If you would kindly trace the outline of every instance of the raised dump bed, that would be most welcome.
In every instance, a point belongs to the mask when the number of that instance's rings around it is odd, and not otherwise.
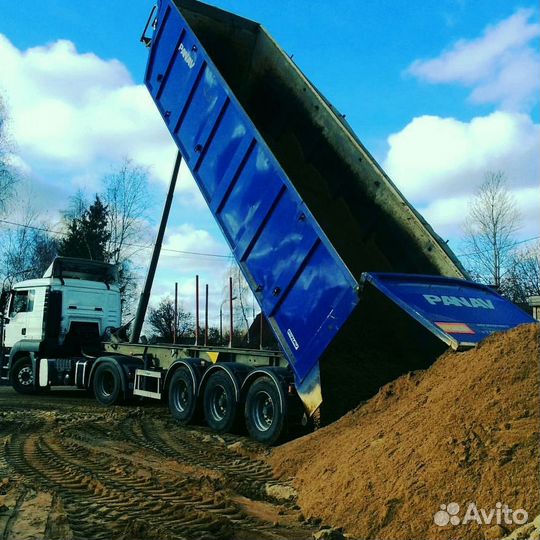
[[[310,413],[321,404],[319,361],[326,372],[334,370],[332,381],[356,369],[352,357],[364,347],[362,326],[370,313],[360,309],[360,284],[363,272],[394,272],[462,278],[466,275],[455,256],[406,200],[353,133],[344,120],[259,24],[192,0],[163,0],[159,1],[145,79],[147,87],[245,275],[294,372],[298,390]],[[413,354],[399,362],[399,373],[417,366],[419,359]],[[383,370],[379,382],[396,375]],[[346,359],[347,369],[338,366]]]

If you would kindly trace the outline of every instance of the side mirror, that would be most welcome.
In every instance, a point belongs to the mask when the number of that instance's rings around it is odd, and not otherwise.
[[[3,324],[5,325],[9,324],[10,320],[10,318],[6,316],[3,316]]]

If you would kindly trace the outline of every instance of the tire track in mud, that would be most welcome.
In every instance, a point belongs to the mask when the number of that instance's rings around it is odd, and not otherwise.
[[[200,494],[187,493],[187,496],[179,496],[183,489],[189,486],[189,480],[179,480],[175,481],[156,471],[153,478],[133,478],[130,471],[116,467],[114,469],[115,477],[112,483],[116,488],[122,490],[126,488],[130,490],[140,492],[145,495],[146,500],[169,501],[174,504],[179,502],[198,511],[207,511],[217,515],[225,516],[235,524],[244,527],[258,527],[252,519],[246,518],[240,513],[236,507],[223,501],[217,503],[204,497]],[[64,448],[55,440],[51,441],[46,437],[43,442],[47,446],[50,453],[62,459],[63,463],[87,472],[90,465],[90,474],[98,474],[102,477],[110,474],[111,468],[115,466],[112,459],[102,456],[93,458],[86,456],[85,461],[75,458],[85,448],[73,443]],[[160,481],[155,481],[158,476]]]
[[[122,426],[122,431],[130,441],[150,449],[164,456],[182,461],[188,461],[202,467],[207,467],[210,463],[212,468],[225,476],[228,484],[241,494],[249,497],[266,498],[266,485],[278,483],[273,480],[270,468],[263,462],[241,456],[227,448],[227,442],[223,437],[200,432],[190,429],[183,429],[149,418],[143,418],[138,421],[131,419]]]
[[[90,442],[96,439],[113,439],[120,442],[128,441],[135,447],[147,449],[164,457],[183,463],[187,463],[219,472],[226,480],[227,485],[232,487],[239,493],[250,498],[268,499],[267,485],[283,485],[274,479],[270,468],[263,461],[243,456],[228,448],[229,444],[237,443],[239,438],[228,434],[216,435],[206,431],[180,427],[174,424],[146,417],[140,418],[129,417],[120,423],[117,430],[112,432],[99,424],[94,424],[84,431],[71,429],[67,431],[71,436]]]
[[[24,491],[28,487],[49,494],[49,516],[45,538],[101,539],[118,538],[221,540],[226,538],[297,539],[310,537],[314,530],[299,522],[297,513],[290,504],[283,506],[265,496],[265,485],[276,484],[265,462],[238,453],[226,447],[242,439],[231,435],[219,437],[207,431],[181,427],[165,419],[151,417],[131,409],[120,409],[110,413],[60,413],[53,415],[36,410],[22,415],[21,420],[7,421],[0,416],[0,474],[6,468]],[[8,526],[0,529],[0,539],[9,538]]]
[[[7,460],[16,471],[30,477],[44,488],[52,488],[61,496],[65,510],[74,517],[68,521],[75,538],[108,538],[112,533],[115,537],[125,532],[127,520],[151,519],[153,528],[160,531],[160,538],[177,537],[201,538],[210,536],[217,539],[230,537],[234,527],[263,533],[271,528],[266,524],[258,524],[252,519],[245,516],[232,504],[210,498],[209,487],[192,479],[169,483],[162,478],[154,482],[146,478],[131,478],[114,465],[113,460],[100,458],[94,461],[87,456],[74,458],[71,453],[60,451],[57,444],[42,436],[34,435],[29,437],[16,436],[7,450]]]

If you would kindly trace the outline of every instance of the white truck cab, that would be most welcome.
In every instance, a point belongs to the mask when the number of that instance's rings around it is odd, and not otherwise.
[[[19,282],[12,288],[1,325],[2,377],[6,382],[10,370],[12,383],[18,391],[17,382],[34,386],[35,380],[18,381],[15,366],[24,364],[27,368],[22,372],[27,374],[30,363],[35,367],[36,360],[43,358],[63,360],[57,364],[67,369],[48,369],[52,373],[59,370],[64,376],[63,384],[69,382],[72,365],[65,361],[89,351],[97,349],[107,328],[118,328],[121,324],[121,309],[120,292],[117,283],[117,267],[107,263],[73,258],[57,257],[41,278]],[[51,379],[47,384],[58,382]]]

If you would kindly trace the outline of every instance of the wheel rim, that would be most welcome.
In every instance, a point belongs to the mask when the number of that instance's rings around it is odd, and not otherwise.
[[[25,386],[31,386],[33,383],[33,374],[31,366],[27,365],[27,366],[22,367],[19,371],[17,375],[17,379],[20,385]]]
[[[176,384],[173,394],[173,402],[175,409],[180,412],[184,412],[188,409],[189,401],[189,392],[188,387],[185,381],[179,380]]]
[[[252,410],[252,420],[257,429],[262,432],[267,431],[272,425],[274,421],[275,413],[274,403],[272,398],[269,393],[261,390],[255,395]]]
[[[215,419],[219,421],[223,420],[226,416],[228,408],[228,401],[227,394],[225,388],[221,385],[217,385],[213,390],[211,396],[210,404],[210,408],[212,415]]]
[[[106,371],[102,374],[101,381],[101,392],[106,396],[110,396],[113,394],[115,387],[115,379],[111,371]]]

